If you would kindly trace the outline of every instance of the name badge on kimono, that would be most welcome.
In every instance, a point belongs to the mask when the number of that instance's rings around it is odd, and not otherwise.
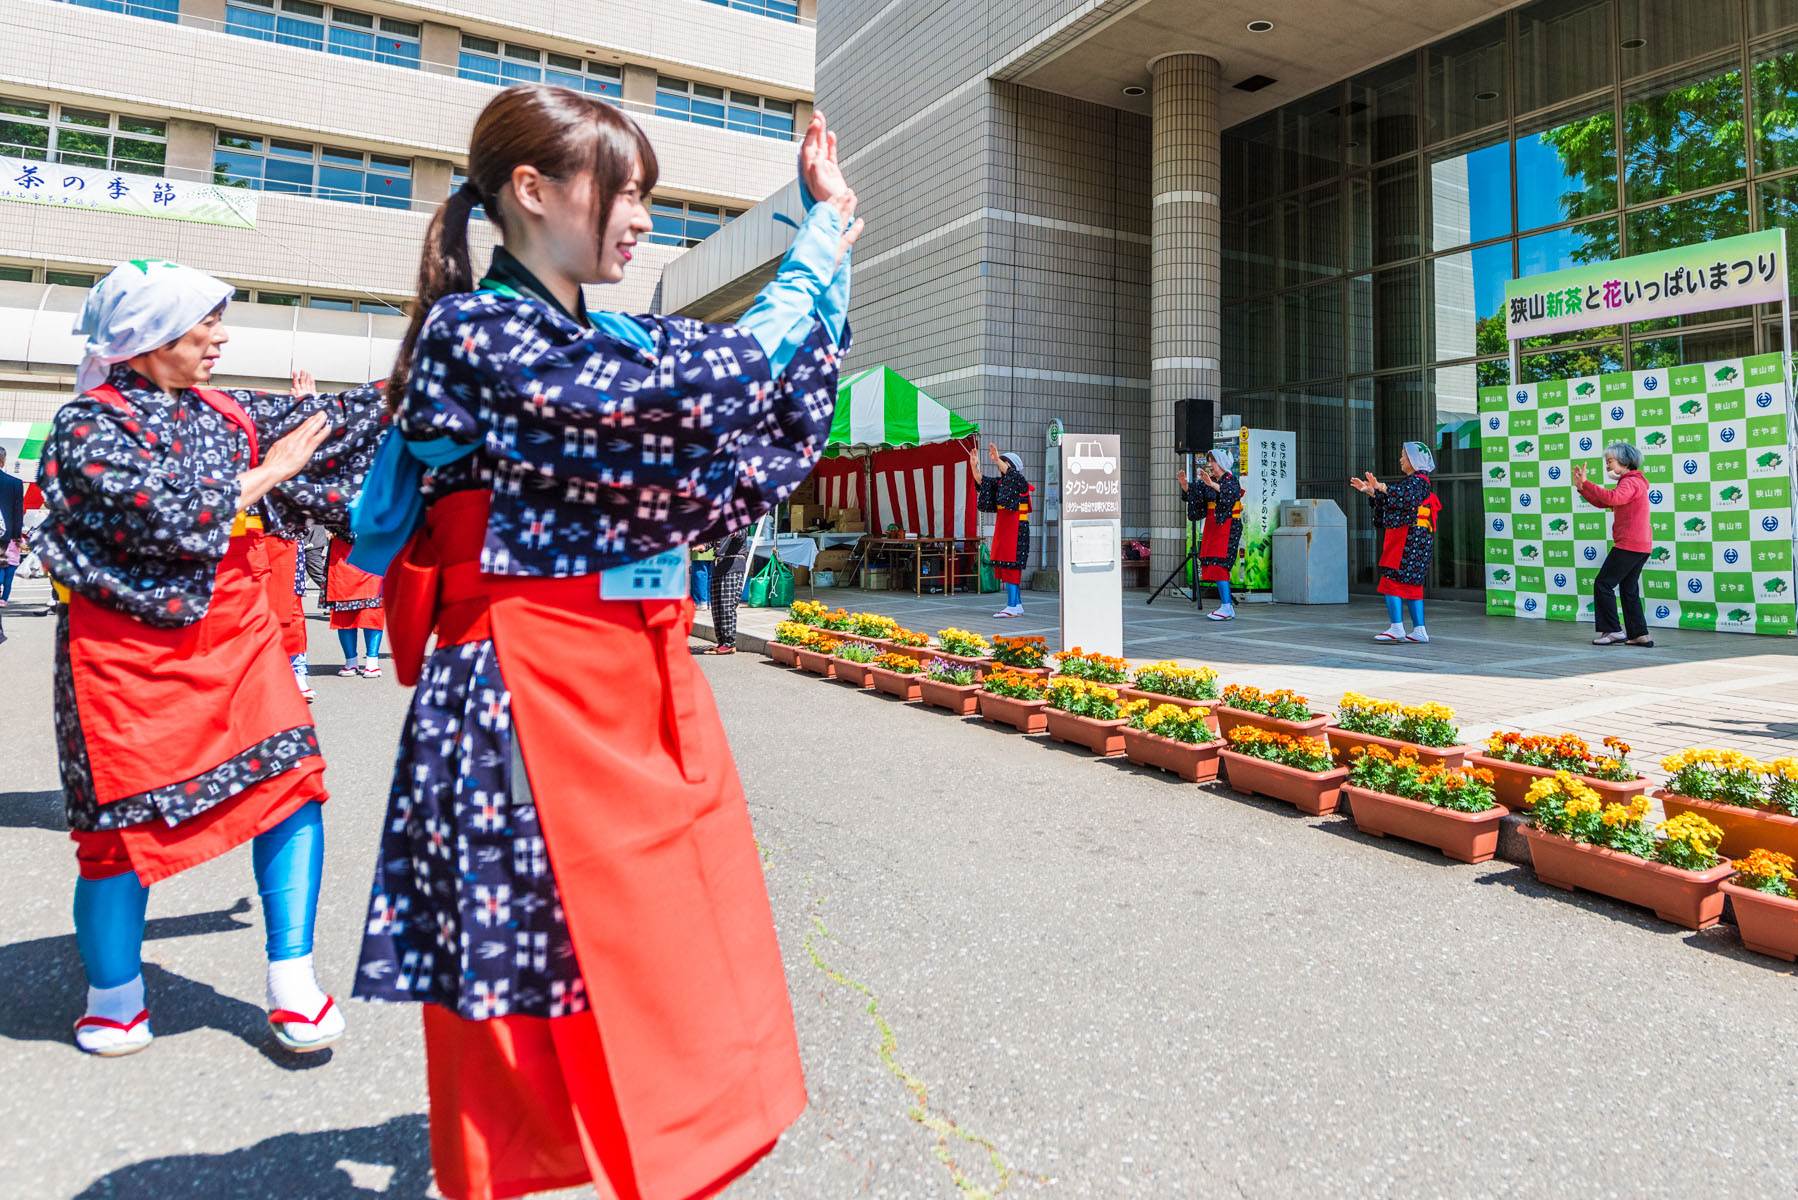
[[[602,600],[621,601],[681,600],[690,596],[689,569],[690,551],[684,546],[641,560],[605,570],[600,576],[600,596]]]

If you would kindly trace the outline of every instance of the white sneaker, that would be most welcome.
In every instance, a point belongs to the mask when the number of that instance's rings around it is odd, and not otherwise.
[[[1417,626],[1410,633],[1406,635],[1406,640],[1410,642],[1421,643],[1428,643],[1430,639],[1424,626]]]

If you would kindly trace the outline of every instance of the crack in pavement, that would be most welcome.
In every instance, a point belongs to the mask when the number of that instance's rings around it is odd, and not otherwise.
[[[820,912],[825,897],[812,895],[811,930],[804,938],[804,946],[814,966],[832,982],[863,995],[867,1001],[865,1010],[873,1019],[880,1034],[878,1056],[884,1067],[912,1093],[914,1102],[908,1116],[936,1136],[935,1155],[948,1169],[955,1184],[968,1200],[989,1200],[1010,1188],[1014,1169],[1006,1164],[992,1141],[966,1130],[946,1115],[931,1110],[927,1086],[898,1061],[898,1039],[890,1023],[879,1013],[879,997],[866,985],[831,967],[817,947],[818,937],[837,941],[824,924]],[[982,1149],[999,1178],[998,1186],[989,1189],[970,1179],[952,1155],[953,1138]]]

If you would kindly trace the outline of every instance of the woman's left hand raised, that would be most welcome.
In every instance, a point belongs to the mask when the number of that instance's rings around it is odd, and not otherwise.
[[[838,160],[836,135],[828,131],[826,118],[822,112],[815,111],[803,139],[800,152],[800,170],[805,183],[812,196],[819,202],[828,202],[848,187]]]

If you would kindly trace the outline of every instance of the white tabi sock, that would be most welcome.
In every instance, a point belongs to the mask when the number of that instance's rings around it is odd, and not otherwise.
[[[144,1009],[145,985],[141,974],[125,984],[110,988],[89,988],[85,1017],[102,1018],[131,1028],[78,1024],[74,1039],[81,1049],[91,1054],[107,1057],[129,1054],[142,1049],[150,1043],[152,1035],[148,1018],[135,1025],[130,1024]]]
[[[128,1023],[145,1009],[145,982],[142,973],[125,984],[110,988],[88,987],[86,1015],[104,1018],[122,1023]]]
[[[1405,636],[1405,630],[1402,623],[1392,623],[1386,632],[1390,636],[1402,640]]]
[[[325,1003],[327,996],[319,987],[316,979],[312,954],[268,963],[267,982],[267,997],[269,1010],[284,1009],[310,1017],[315,1016]]]

